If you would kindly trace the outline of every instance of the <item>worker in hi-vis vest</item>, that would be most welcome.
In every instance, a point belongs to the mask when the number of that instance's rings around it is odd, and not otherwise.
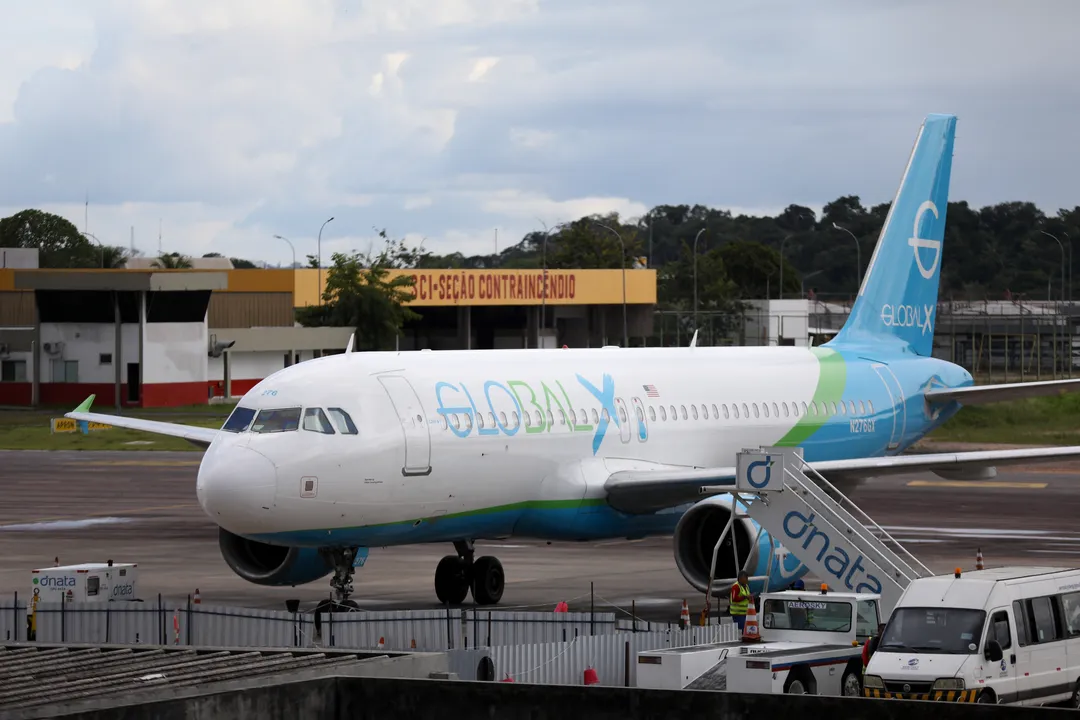
[[[876,650],[882,634],[885,628],[885,623],[880,623],[875,633],[868,637],[864,644],[862,652],[862,671],[864,675],[870,659]]]
[[[752,599],[749,588],[747,572],[743,571],[738,576],[737,582],[731,586],[730,595],[729,613],[741,631],[744,627],[745,621],[749,606]]]

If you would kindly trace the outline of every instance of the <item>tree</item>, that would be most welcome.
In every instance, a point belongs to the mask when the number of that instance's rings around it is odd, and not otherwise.
[[[151,263],[151,266],[160,269],[188,269],[192,268],[191,260],[187,257],[175,252],[167,254],[162,254]]]
[[[0,247],[13,248],[37,248],[39,252],[39,268],[85,268],[102,267],[102,251],[97,245],[81,234],[71,222],[60,216],[35,209],[28,209],[0,220]]]
[[[641,243],[638,236],[639,227],[621,224],[617,212],[606,216],[594,215],[560,226],[557,233],[548,240],[548,268],[597,268],[622,269],[624,261],[627,268],[632,267],[633,257],[641,255]]]
[[[403,240],[392,241],[383,229],[378,235],[386,241],[379,254],[373,257],[368,254],[334,252],[332,256],[321,305],[299,309],[297,313],[298,321],[305,326],[355,327],[357,350],[393,350],[405,322],[421,317],[404,305],[414,297],[412,276],[402,274],[389,280],[389,270],[413,267],[424,254],[418,250],[406,248]]]

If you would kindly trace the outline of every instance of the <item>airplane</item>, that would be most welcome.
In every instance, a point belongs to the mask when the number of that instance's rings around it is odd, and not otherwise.
[[[355,567],[368,548],[428,543],[453,544],[435,569],[435,594],[440,603],[494,605],[504,597],[505,572],[497,557],[476,557],[474,541],[520,537],[556,542],[671,536],[676,566],[691,586],[705,593],[712,575],[729,585],[741,568],[749,568],[757,586],[787,587],[809,570],[754,521],[721,485],[734,486],[736,455],[744,447],[801,446],[806,462],[846,493],[870,477],[928,471],[953,480],[992,477],[1000,465],[1056,461],[1080,456],[1080,446],[906,455],[905,451],[965,406],[1075,390],[1080,380],[975,386],[969,371],[931,355],[957,118],[932,113],[921,126],[848,320],[833,339],[821,346],[616,348],[353,352],[354,337],[344,353],[306,361],[271,374],[243,396],[219,430],[91,412],[92,396],[65,417],[182,438],[204,448],[195,488],[200,506],[219,527],[219,547],[226,562],[241,579],[263,586],[300,585],[331,575],[332,603],[351,609]],[[732,512],[738,552],[711,557]]]

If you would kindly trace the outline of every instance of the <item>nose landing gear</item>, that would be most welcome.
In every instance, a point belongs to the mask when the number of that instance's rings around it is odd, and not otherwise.
[[[489,605],[496,604],[502,599],[505,583],[505,577],[500,560],[486,555],[476,559],[473,541],[456,541],[454,545],[458,554],[445,556],[438,564],[435,576],[435,591],[441,604],[460,605],[471,591],[475,602],[479,605]]]
[[[320,550],[321,555],[328,556],[329,563],[333,565],[334,571],[330,583],[334,596],[332,600],[323,602],[346,611],[358,609],[358,604],[349,598],[353,591],[353,576],[355,572],[354,562],[358,550],[357,546],[349,548],[335,548]]]

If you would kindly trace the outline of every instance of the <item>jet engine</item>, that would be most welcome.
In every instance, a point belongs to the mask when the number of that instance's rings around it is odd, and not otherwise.
[[[292,586],[305,584],[326,576],[334,569],[315,548],[284,547],[253,541],[234,534],[219,527],[219,546],[223,557],[231,569],[242,578],[257,585],[276,586]]]
[[[698,502],[684,513],[674,531],[674,555],[678,569],[685,579],[699,592],[705,592],[709,581],[709,568],[716,543],[729,521],[732,509],[732,499],[730,495],[718,495]],[[718,552],[714,581],[734,580],[740,567],[747,567],[752,576],[755,572],[761,558],[763,544],[766,555],[769,547],[767,534],[763,532],[749,564],[745,564],[758,533],[756,525],[749,517],[739,514]],[[738,552],[738,564],[733,553],[733,540]],[[726,592],[728,586],[722,586],[719,591]]]

